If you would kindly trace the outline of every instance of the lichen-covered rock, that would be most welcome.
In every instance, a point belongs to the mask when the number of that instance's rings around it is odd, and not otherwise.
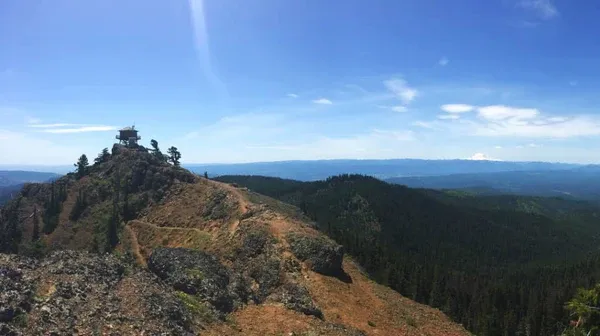
[[[31,308],[31,301],[34,295],[33,287],[32,283],[28,282],[24,278],[24,273],[30,268],[36,265],[35,259],[21,258],[9,255],[0,255],[0,322],[10,322],[27,313]]]
[[[109,334],[122,335],[141,334],[164,335],[192,335],[197,333],[192,316],[171,288],[167,286],[154,275],[145,270],[131,268],[112,255],[101,255],[70,251],[62,251],[54,253],[40,261],[13,255],[0,255],[0,307],[2,318],[0,322],[0,335],[36,335]]]
[[[230,279],[230,271],[219,262],[216,257],[201,251],[182,248],[156,248],[148,259],[148,265],[149,269],[176,289],[185,293],[197,296],[211,304],[214,308],[223,313],[227,313],[233,311],[233,299],[228,290]]]
[[[295,282],[289,281],[283,285],[283,289],[280,300],[285,306],[286,308],[300,312],[307,315],[311,315],[323,319],[323,313],[315,304],[312,299],[308,290],[303,286]]]
[[[20,336],[23,334],[20,332],[10,325],[3,323],[0,322],[0,335],[5,336]]]
[[[256,303],[260,303],[264,302],[268,295],[272,293],[281,283],[282,278],[281,269],[281,262],[279,258],[273,255],[262,254],[258,257],[253,259],[247,263],[247,270],[246,272],[250,278],[254,280],[258,286],[254,292],[254,296],[253,298]]]
[[[272,237],[266,229],[254,229],[250,230],[246,229],[241,244],[236,251],[236,257],[240,259],[244,259],[253,258],[258,256],[269,252],[269,249],[275,242],[274,238]]]
[[[324,236],[309,236],[296,233],[292,233],[286,236],[292,251],[297,258],[307,263],[313,271],[326,275],[336,276],[342,274],[342,264],[344,252],[343,247],[332,240]]]

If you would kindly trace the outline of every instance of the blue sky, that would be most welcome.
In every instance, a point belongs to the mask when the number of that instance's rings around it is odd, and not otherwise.
[[[136,122],[145,145],[154,137],[163,148],[178,146],[186,163],[271,161],[297,159],[360,158],[486,158],[506,160],[534,160],[590,163],[600,161],[600,45],[598,39],[600,8],[592,1],[542,0],[397,0],[295,1],[267,0],[126,0],[54,1],[8,0],[0,2],[0,164],[69,164],[84,152],[93,158],[101,149],[112,145],[116,129]]]

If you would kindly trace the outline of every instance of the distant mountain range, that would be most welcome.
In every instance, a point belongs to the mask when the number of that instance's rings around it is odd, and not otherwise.
[[[47,182],[61,176],[54,173],[23,171],[0,171],[0,206],[9,199],[10,199],[20,191],[24,183],[33,182]]]
[[[0,187],[5,186],[12,186],[29,182],[46,182],[53,179],[60,177],[60,175],[55,173],[44,172],[26,171],[0,171]]]
[[[491,161],[456,160],[391,159],[393,160],[331,160],[297,161],[264,162],[236,164],[188,164],[184,167],[199,174],[206,172],[211,176],[232,175],[259,175],[306,181],[313,181],[326,178],[333,175],[344,174],[363,174],[373,176],[380,179],[385,179],[397,177],[426,176],[433,176],[472,173],[487,173],[521,171],[545,171],[566,170],[585,167],[581,165],[560,163],[534,162],[513,162]]]
[[[404,185],[415,188],[442,189],[461,189],[476,194],[484,195],[503,194],[512,194],[538,196],[548,196],[577,199],[600,200],[600,168],[596,166],[584,166],[572,169],[549,171],[521,171],[485,173],[456,174],[437,176],[403,177],[386,179],[387,182]]]
[[[515,162],[472,160],[441,160],[407,159],[368,160],[346,159],[338,160],[307,160],[243,163],[221,164],[201,164],[191,163],[182,166],[198,174],[208,173],[211,177],[236,174],[269,176],[292,179],[303,181],[313,181],[340,174],[365,174],[381,179],[399,177],[424,176],[433,176],[472,173],[487,173],[513,171],[542,171],[565,170],[576,168],[588,167],[578,164],[540,162]],[[61,175],[74,170],[72,165],[51,166],[37,165],[0,165],[0,171],[8,171],[49,172]]]

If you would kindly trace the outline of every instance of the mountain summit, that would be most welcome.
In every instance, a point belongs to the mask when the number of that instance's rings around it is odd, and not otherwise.
[[[110,154],[106,149],[90,167],[81,158],[78,170],[51,183],[25,185],[19,196],[7,203],[0,213],[0,253],[0,294],[0,335],[81,334],[268,335],[469,335],[462,327],[453,323],[439,311],[404,298],[389,288],[374,283],[344,251],[343,247],[316,230],[314,225],[296,208],[237,186],[206,179],[165,161],[160,151],[115,145]]]

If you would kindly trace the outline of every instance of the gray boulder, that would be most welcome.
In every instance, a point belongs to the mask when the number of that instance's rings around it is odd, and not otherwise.
[[[307,263],[313,271],[326,275],[337,276],[343,273],[342,264],[344,252],[343,247],[332,240],[322,235],[316,236],[310,236],[296,233],[292,233],[286,236],[292,251],[297,258]]]

